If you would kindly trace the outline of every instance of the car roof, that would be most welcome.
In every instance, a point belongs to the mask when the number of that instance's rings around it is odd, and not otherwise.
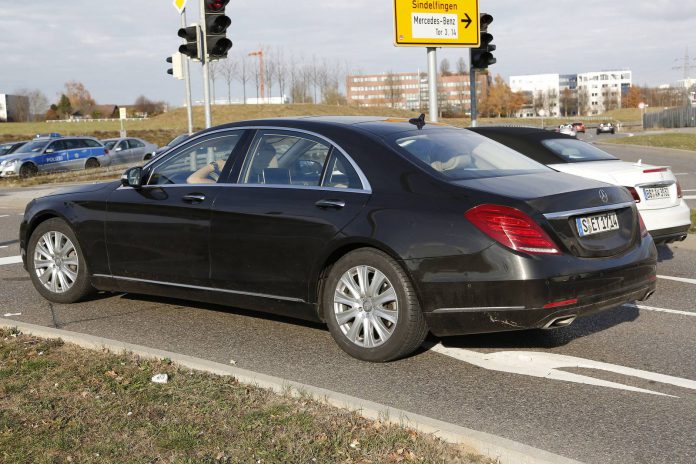
[[[534,127],[519,127],[497,126],[485,126],[483,127],[469,128],[473,131],[485,135],[489,134],[494,135],[502,135],[513,136],[531,140],[543,140],[555,138],[576,139],[575,137],[570,136],[553,131],[551,131]]]
[[[380,136],[384,136],[396,133],[415,130],[417,125],[409,123],[409,119],[403,118],[378,117],[370,116],[304,116],[302,117],[294,117],[241,121],[216,127],[209,130],[249,126],[275,126],[310,130],[333,127],[354,128],[364,130]],[[422,130],[431,130],[435,128],[456,128],[443,124],[427,122]]]

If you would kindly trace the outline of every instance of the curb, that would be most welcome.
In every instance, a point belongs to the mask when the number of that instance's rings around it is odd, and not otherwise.
[[[501,437],[452,424],[392,407],[313,386],[283,379],[203,359],[95,336],[89,335],[0,318],[0,328],[17,328],[23,333],[43,338],[59,338],[66,342],[88,349],[105,349],[114,353],[129,352],[144,358],[155,359],[167,358],[177,365],[194,370],[222,376],[232,376],[241,383],[252,385],[271,390],[277,393],[299,396],[311,395],[315,400],[336,407],[358,412],[364,418],[412,428],[421,432],[431,434],[447,442],[465,446],[502,464],[581,464],[580,462]]]

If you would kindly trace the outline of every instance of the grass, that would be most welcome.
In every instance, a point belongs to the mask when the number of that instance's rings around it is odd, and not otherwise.
[[[129,355],[118,355],[86,350],[54,340],[44,340],[0,329],[0,462],[30,463],[77,462],[83,463],[190,462],[219,463],[313,463],[379,463],[402,462],[451,463],[490,463],[494,462],[428,435],[385,423],[366,420],[354,413],[321,404],[305,397],[296,398],[241,384],[229,377],[220,377],[181,369],[167,361],[145,361]],[[171,378],[167,384],[155,384],[149,379],[157,373],[166,373]]]
[[[680,149],[685,150],[696,151],[696,133],[663,133],[652,135],[642,135],[631,137],[614,138],[605,140],[606,143],[611,143],[633,145]]]
[[[696,233],[696,210],[691,210],[691,226],[689,230],[689,233]]]
[[[0,178],[0,188],[30,187],[39,185],[72,183],[97,182],[102,182],[118,180],[129,165],[122,165],[118,166],[112,166],[87,170],[64,172],[48,174],[40,174],[31,178],[23,179],[16,177]]]

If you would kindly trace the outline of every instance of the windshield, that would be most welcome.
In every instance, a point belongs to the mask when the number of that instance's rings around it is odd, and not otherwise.
[[[112,150],[115,145],[118,141],[119,140],[111,140],[107,141],[104,141],[104,145],[108,150]]]
[[[438,130],[421,131],[417,130],[392,135],[390,142],[397,150],[409,158],[454,180],[490,177],[496,177],[550,171],[546,167],[499,143],[475,133],[462,129],[444,129]]]
[[[571,139],[551,139],[543,140],[542,144],[547,148],[567,162],[583,162],[590,161],[617,160],[617,158],[590,144],[579,140]]]
[[[7,154],[13,147],[15,145],[12,143],[10,144],[6,144],[0,145],[0,156]]]
[[[42,151],[48,145],[50,141],[37,141],[33,142],[30,142],[18,149],[16,153],[38,153]]]

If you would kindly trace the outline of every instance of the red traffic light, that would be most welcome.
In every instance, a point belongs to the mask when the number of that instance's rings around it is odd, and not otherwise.
[[[225,8],[225,7],[229,2],[229,0],[205,0],[205,10],[208,12],[219,12]]]

